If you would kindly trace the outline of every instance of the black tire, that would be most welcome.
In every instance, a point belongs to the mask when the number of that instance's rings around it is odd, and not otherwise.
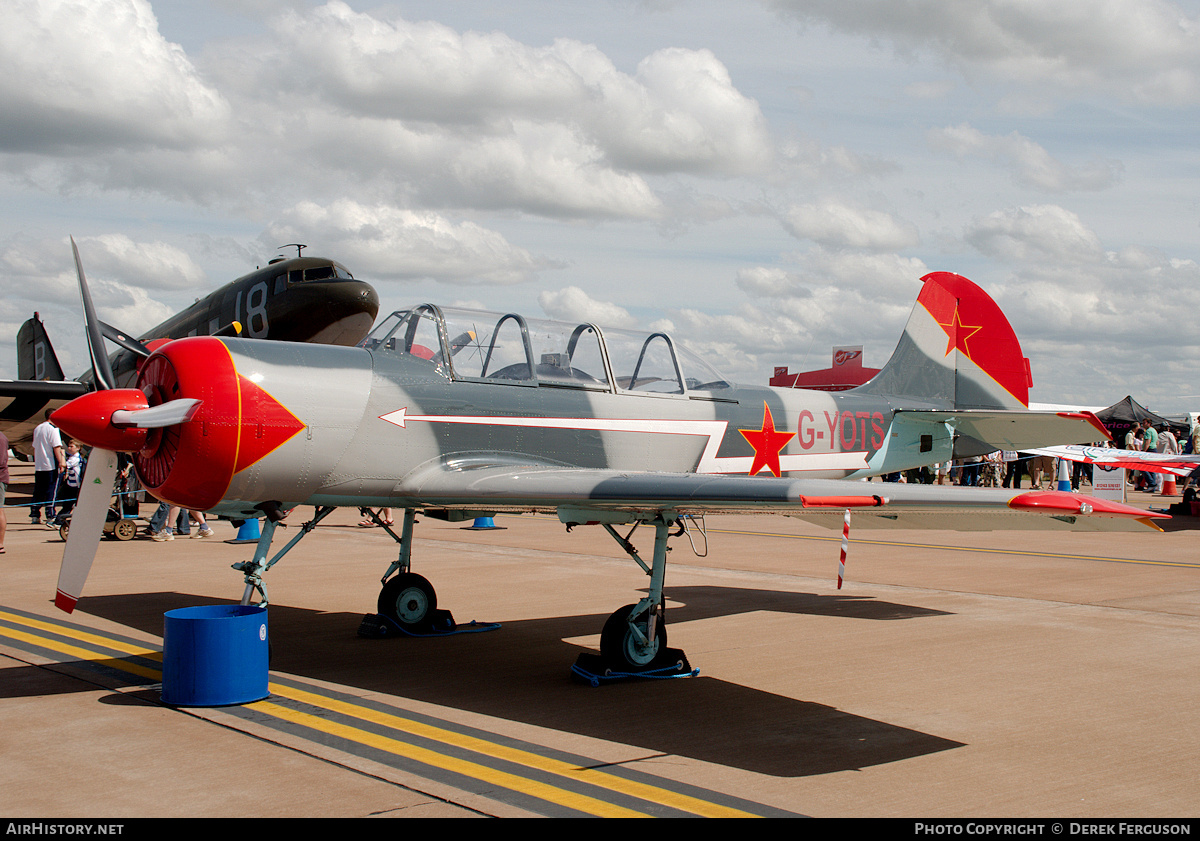
[[[58,532],[61,539],[65,542],[67,541],[69,535],[70,525],[70,521],[68,520],[59,527]]]
[[[436,593],[431,584],[422,576],[412,573],[401,573],[385,582],[378,599],[378,612],[406,630],[426,628],[430,625],[436,608]]]
[[[656,626],[654,644],[648,648],[641,646],[630,628],[628,618],[637,605],[626,605],[612,614],[605,623],[600,642],[601,655],[610,666],[623,671],[636,671],[660,667],[666,662],[667,636],[666,625],[660,616]]]
[[[135,521],[130,519],[122,519],[114,524],[113,535],[118,541],[127,541],[132,539],[136,536],[137,526]]]

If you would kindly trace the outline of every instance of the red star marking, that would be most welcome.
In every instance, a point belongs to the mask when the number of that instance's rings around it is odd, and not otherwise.
[[[781,474],[779,453],[796,433],[776,432],[773,418],[768,405],[764,401],[764,413],[761,430],[738,430],[754,449],[755,453],[749,475],[754,476],[764,467],[769,467],[773,475],[778,478]]]
[[[976,326],[963,325],[956,305],[954,312],[953,320],[949,324],[938,322],[948,335],[948,343],[945,355],[949,355],[952,350],[957,349],[963,352],[970,359],[971,355],[967,345],[967,340],[982,329],[982,325]]]

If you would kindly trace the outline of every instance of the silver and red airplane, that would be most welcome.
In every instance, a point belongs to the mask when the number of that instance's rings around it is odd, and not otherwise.
[[[337,506],[391,507],[404,511],[399,557],[384,574],[378,611],[405,629],[427,625],[438,603],[431,583],[411,570],[414,514],[460,520],[512,511],[553,513],[566,525],[601,524],[651,577],[646,598],[615,611],[603,628],[600,654],[616,669],[656,668],[667,656],[663,590],[668,536],[681,533],[688,517],[713,512],[766,512],[840,520],[848,507],[878,515],[879,524],[959,528],[1026,527],[1113,529],[1154,527],[1147,511],[1074,494],[845,481],[992,451],[1097,440],[1106,433],[1089,413],[1028,412],[1029,368],[1009,323],[988,295],[963,276],[929,274],[892,360],[867,384],[840,394],[733,384],[663,332],[635,332],[423,304],[387,317],[356,349],[209,337],[179,339],[160,348],[142,365],[136,387],[92,392],[58,409],[53,419],[68,434],[94,447],[59,579],[57,605],[71,611],[82,590],[103,520],[89,509],[106,503],[117,451],[131,452],[142,484],[164,501],[239,518],[267,517],[254,559],[244,565],[246,603],[268,601],[262,576],[302,535],[269,560],[274,523],[296,505],[318,507],[304,534]],[[653,556],[647,563],[615,527],[654,527]],[[80,265],[86,322],[95,322]]]

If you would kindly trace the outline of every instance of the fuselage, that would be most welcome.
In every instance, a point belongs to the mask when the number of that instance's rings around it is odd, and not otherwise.
[[[199,416],[186,427],[241,430],[236,440],[193,435],[179,446],[194,446],[197,469],[216,470],[208,497],[178,501],[244,514],[246,502],[277,501],[284,505],[402,505],[426,494],[425,477],[448,468],[517,463],[599,470],[845,478],[879,473],[894,413],[890,402],[876,396],[736,385],[662,333],[641,333],[424,306],[386,318],[359,348],[308,345],[301,349],[237,338],[210,343],[191,360],[172,360],[172,376],[184,377],[171,393],[203,400]],[[913,464],[930,463],[929,451],[913,456]],[[237,453],[234,459],[218,457],[219,448]]]
[[[249,338],[352,346],[358,344],[368,333],[378,312],[379,302],[377,292],[367,283],[356,279],[339,263],[323,258],[300,257],[275,261],[216,290],[143,334],[139,340],[146,344],[198,335],[212,335],[230,328],[235,322],[241,325],[241,336]],[[130,352],[120,351],[110,357],[119,385],[128,385],[136,375],[138,358]]]

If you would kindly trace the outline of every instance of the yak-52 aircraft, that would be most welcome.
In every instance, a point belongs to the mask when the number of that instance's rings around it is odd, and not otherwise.
[[[626,671],[658,667],[667,656],[663,590],[668,537],[686,515],[734,511],[811,515],[861,506],[884,521],[970,529],[992,527],[998,515],[1016,527],[1153,528],[1148,511],[1067,493],[866,484],[847,480],[986,451],[1093,440],[1104,432],[1092,415],[1028,412],[1028,368],[1009,324],[990,297],[967,279],[948,273],[929,274],[895,354],[878,376],[857,389],[836,393],[735,385],[662,332],[634,332],[422,304],[383,320],[358,349],[207,337],[178,340],[158,349],[142,367],[136,388],[98,391],[76,399],[53,415],[63,430],[94,447],[64,558],[56,604],[73,610],[94,556],[105,501],[117,450],[132,453],[141,482],[157,496],[178,505],[241,517],[267,516],[254,560],[237,566],[245,575],[244,603],[267,598],[262,576],[299,537],[268,561],[275,521],[296,505],[318,507],[305,533],[336,506],[388,506],[404,511],[399,556],[385,573],[378,611],[405,628],[423,628],[437,607],[434,587],[411,569],[414,514],[456,520],[515,510],[554,513],[565,525],[602,524],[651,577],[646,598],[615,611],[602,628],[601,654],[612,667]],[[647,565],[614,525],[653,526],[653,557]],[[85,310],[91,309],[80,267]]]
[[[134,340],[111,326],[101,323],[102,334],[122,347],[108,359],[117,386],[133,385],[139,363],[164,341],[188,336],[244,334],[252,338],[355,346],[366,336],[379,310],[378,294],[369,284],[355,279],[343,265],[325,258],[297,257],[289,259],[279,258],[211,293]],[[77,381],[67,380],[37,312],[19,330],[17,340],[18,380],[0,380],[0,425],[14,451],[26,455],[32,454],[32,430],[43,420],[45,408],[55,409],[92,388],[93,373],[87,372]]]

